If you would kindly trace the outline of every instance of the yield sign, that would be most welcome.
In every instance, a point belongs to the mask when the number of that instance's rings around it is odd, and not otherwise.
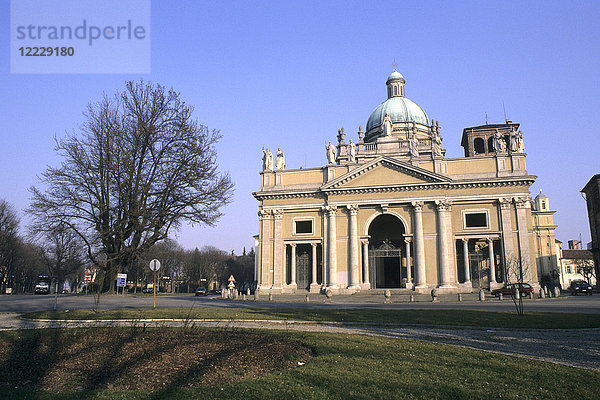
[[[234,282],[235,280],[234,276],[232,275],[231,274],[228,280],[230,282]]]

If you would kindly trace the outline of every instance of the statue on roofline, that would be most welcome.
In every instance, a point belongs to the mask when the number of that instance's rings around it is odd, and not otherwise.
[[[264,147],[262,148],[263,154],[263,159],[262,157],[263,165],[263,171],[272,171],[273,169],[273,156],[268,147],[266,151]]]

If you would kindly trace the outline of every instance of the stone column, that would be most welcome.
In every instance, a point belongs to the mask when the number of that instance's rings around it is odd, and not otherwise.
[[[268,256],[273,253],[271,247],[272,240],[271,239],[270,225],[271,219],[270,220],[271,214],[268,210],[259,209],[258,213],[260,225],[260,264],[258,270],[259,275],[258,282],[259,290],[266,290],[271,288],[270,275],[271,264]]]
[[[529,199],[525,197],[514,198],[517,211],[517,223],[518,235],[519,253],[517,257],[520,255],[524,265],[522,270],[523,274],[523,282],[532,282],[531,272],[536,266],[531,264],[530,249],[529,245],[528,218],[527,210],[530,209],[530,204]]]
[[[413,286],[412,282],[411,263],[411,248],[410,250],[411,239],[407,237],[407,238],[404,239],[405,244],[406,262],[407,276],[406,274],[407,284],[407,288],[412,288]]]
[[[360,289],[359,280],[359,246],[358,239],[357,216],[358,206],[354,205],[347,205],[346,207],[348,212],[349,220],[349,268],[350,266],[349,283],[348,288],[355,289]]]
[[[493,241],[491,238],[487,238],[489,254],[490,264],[490,279],[491,285],[496,282],[496,281],[495,260],[493,246]]]
[[[336,254],[337,250],[336,241],[337,237],[336,232],[336,214],[337,206],[327,206],[326,210],[328,218],[328,235],[327,239],[328,243],[327,250],[327,288],[338,289],[337,280],[337,256]]]
[[[296,277],[296,243],[292,243],[290,244],[291,250],[291,274],[290,285],[293,289],[297,288]]]
[[[412,202],[413,210],[414,236],[413,236],[415,251],[415,289],[423,288],[427,288],[426,281],[425,262],[424,239],[422,217],[423,202]]]
[[[273,285],[272,289],[277,290],[281,290],[283,283],[283,278],[284,266],[283,264],[285,248],[283,244],[282,233],[282,225],[283,209],[272,209],[273,221]]]
[[[450,209],[450,202],[441,200],[435,202],[438,215],[438,246],[440,281],[439,288],[449,288],[454,287],[454,275],[452,272],[452,261],[450,255],[449,242],[450,238],[447,214]]]
[[[510,257],[514,257],[517,255],[514,249],[513,231],[512,224],[511,214],[512,204],[510,200],[505,198],[499,198],[498,203],[500,208],[500,212],[502,235],[502,245],[504,253],[502,259],[507,261]],[[506,268],[506,262],[505,265]]]
[[[317,243],[311,243],[312,249],[312,271],[311,286],[313,285],[317,285]]]
[[[466,278],[465,284],[471,284],[470,277],[470,266],[468,248],[468,239],[464,238],[462,239],[463,245],[463,256],[464,264],[465,280]]]
[[[363,254],[363,282],[366,286],[370,287],[369,276],[369,255],[368,244],[369,244],[368,240],[363,240],[362,242]]]

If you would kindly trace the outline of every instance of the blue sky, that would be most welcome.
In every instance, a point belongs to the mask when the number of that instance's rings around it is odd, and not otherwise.
[[[22,211],[30,201],[28,189],[47,165],[57,165],[60,160],[53,152],[53,138],[79,127],[87,103],[123,88],[126,80],[143,78],[176,89],[188,103],[195,105],[195,116],[202,124],[222,130],[223,138],[217,146],[221,170],[229,171],[236,185],[235,198],[216,227],[185,227],[175,236],[187,249],[210,244],[228,251],[251,247],[258,228],[257,203],[250,193],[258,189],[261,145],[285,150],[287,168],[322,166],[326,162],[324,146],[342,126],[353,139],[360,124],[364,126],[371,111],[385,99],[385,81],[395,60],[406,81],[406,96],[424,108],[430,117],[440,121],[447,157],[462,157],[460,138],[464,127],[483,124],[487,113],[490,124],[504,121],[503,102],[509,119],[522,125],[529,173],[539,176],[531,191],[534,196],[541,189],[549,196],[558,228],[556,237],[564,242],[582,235],[584,242],[590,241],[585,204],[579,192],[592,175],[600,172],[596,118],[600,105],[598,72],[600,68],[600,2],[516,1],[261,1],[151,1],[151,74],[10,74],[10,2],[0,0],[0,29],[5,39],[0,42],[0,113],[1,119],[0,196]]]

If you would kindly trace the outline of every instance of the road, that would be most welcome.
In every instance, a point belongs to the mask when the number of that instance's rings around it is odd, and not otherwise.
[[[416,296],[416,302],[408,302],[408,296],[392,296],[392,303],[384,305],[383,296],[371,295],[334,296],[330,301],[321,295],[311,295],[309,302],[305,302],[305,295],[290,295],[274,296],[273,301],[267,301],[269,297],[261,296],[260,301],[246,300],[223,300],[218,296],[197,297],[188,294],[179,296],[163,295],[157,297],[157,308],[221,307],[256,308],[375,308],[386,309],[455,309],[497,311],[513,311],[514,306],[511,300],[488,299],[482,302],[476,300],[476,295],[465,295],[463,302],[458,302],[455,296],[442,296],[438,302],[431,302],[429,297],[424,295]],[[525,311],[545,312],[600,313],[600,295],[587,296],[581,295],[556,298],[525,300]],[[2,295],[0,299],[0,312],[19,313],[42,310],[52,310],[55,305],[55,297],[50,295]],[[151,308],[153,304],[152,296],[114,295],[102,295],[99,308],[114,309]],[[73,309],[89,309],[94,307],[94,300],[91,295],[71,294],[57,295],[56,304],[58,310]]]

